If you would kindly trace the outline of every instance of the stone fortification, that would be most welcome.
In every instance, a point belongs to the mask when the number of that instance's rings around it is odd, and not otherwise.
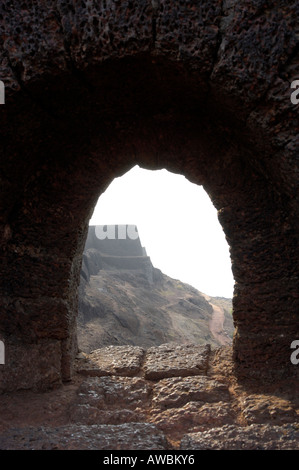
[[[76,350],[77,295],[82,257],[89,221],[97,200],[115,178],[121,176],[135,165],[154,170],[163,168],[183,175],[191,181],[204,187],[218,211],[219,219],[229,243],[235,285],[233,311],[236,333],[234,337],[233,354],[239,377],[253,376],[259,381],[298,377],[298,366],[290,362],[290,346],[298,337],[298,222],[299,218],[298,181],[298,105],[293,84],[298,81],[299,57],[298,0],[268,2],[259,0],[212,0],[177,2],[171,0],[71,1],[26,2],[2,0],[0,4],[0,79],[5,85],[5,104],[1,105],[0,224],[0,338],[5,344],[6,367],[0,366],[0,387],[5,389],[36,386],[42,388],[71,378]]]
[[[147,280],[152,284],[154,275],[153,270],[154,269],[149,256],[147,256],[145,248],[141,244],[137,228],[136,226],[122,225],[107,225],[103,226],[90,226],[85,246],[81,271],[81,279],[89,280],[90,275],[96,275],[100,269],[113,270],[113,269],[126,270],[138,270],[146,275]]]

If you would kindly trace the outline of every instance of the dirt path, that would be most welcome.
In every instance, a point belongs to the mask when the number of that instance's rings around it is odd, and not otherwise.
[[[212,317],[209,323],[209,327],[212,334],[218,342],[222,345],[226,345],[230,344],[230,341],[224,331],[224,310],[220,307],[210,303],[210,304],[213,308],[213,312]]]

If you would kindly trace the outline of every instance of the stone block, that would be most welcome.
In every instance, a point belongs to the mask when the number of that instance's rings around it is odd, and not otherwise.
[[[160,408],[180,407],[189,402],[196,402],[211,403],[230,400],[230,395],[227,386],[215,380],[200,376],[190,376],[188,377],[174,377],[161,380],[154,386],[153,393],[153,404]]]
[[[113,425],[93,425],[89,426],[81,425],[74,425],[64,426],[57,428],[49,428],[43,427],[12,430],[4,435],[0,436],[0,449],[13,450],[31,449],[32,450],[109,450],[113,449],[122,450],[162,450],[167,449],[167,442],[163,433],[157,429],[154,425],[146,423],[129,423],[117,426]]]
[[[253,424],[247,427],[241,427],[233,425],[227,425],[223,427],[215,428],[202,432],[186,434],[182,439],[181,444],[181,450],[298,450],[299,434],[298,424],[291,424],[280,426],[273,426],[268,424],[264,425]]]
[[[152,380],[156,380],[171,377],[183,376],[206,375],[207,371],[210,348],[210,345],[201,346],[197,346],[193,344],[176,345],[168,344],[164,344],[158,347],[153,347],[148,349],[146,354],[143,368],[144,372],[145,378]]]
[[[90,354],[85,356],[85,360],[80,360],[77,371],[83,375],[96,376],[108,376],[112,375],[129,376],[136,375],[140,370],[144,353],[143,348],[135,346],[123,346],[108,346],[94,351]]]
[[[87,404],[102,410],[109,408],[125,409],[146,408],[149,400],[151,389],[146,381],[139,377],[92,377],[83,382],[79,388],[78,393],[78,399],[76,403],[80,405]]]
[[[159,408],[152,410],[149,420],[151,422],[164,432],[168,432],[183,433],[187,430],[205,430],[209,427],[217,427],[234,423],[234,413],[229,403],[222,402],[203,404],[200,402],[192,402],[187,403],[181,407],[175,408],[170,408],[164,411]]]

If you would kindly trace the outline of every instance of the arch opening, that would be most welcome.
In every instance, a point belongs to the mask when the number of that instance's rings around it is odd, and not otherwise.
[[[269,153],[260,151],[261,139],[258,135],[254,138],[234,100],[222,100],[214,87],[197,72],[184,67],[182,63],[173,63],[144,54],[134,57],[89,67],[82,72],[83,82],[69,73],[28,84],[24,93],[6,97],[5,124],[1,130],[6,144],[7,159],[3,162],[3,186],[6,197],[1,216],[1,297],[0,332],[6,347],[6,366],[0,370],[2,389],[42,387],[70,378],[77,347],[76,335],[77,295],[82,257],[90,217],[99,195],[103,193],[114,177],[120,176],[136,164],[148,169],[165,169],[185,176],[188,180],[204,187],[219,213],[219,219],[231,248],[232,269],[236,283],[233,305],[236,328],[234,343],[234,360],[241,374],[257,376],[286,376],[295,373],[289,361],[289,346],[296,336],[297,299],[296,256],[296,230],[290,214],[293,204],[274,168],[267,172]],[[14,128],[20,128],[19,137],[14,135]]]
[[[80,277],[78,338],[79,348],[85,352],[111,344],[131,344],[146,347],[167,342],[178,343],[193,342],[203,344],[209,343],[214,347],[231,344],[233,333],[232,308],[233,280],[228,246],[217,217],[217,213],[204,189],[189,182],[182,175],[176,175],[165,170],[149,171],[136,166],[120,178],[116,178],[99,199],[91,219],[83,256],[83,263]]]

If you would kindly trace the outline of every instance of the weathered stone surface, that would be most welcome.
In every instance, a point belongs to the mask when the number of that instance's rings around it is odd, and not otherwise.
[[[86,360],[82,362],[82,367],[79,367],[78,371],[85,375],[103,376],[112,375],[132,376],[137,374],[140,370],[144,354],[144,349],[137,346],[107,346],[107,347],[96,350],[86,356]]]
[[[253,424],[247,427],[241,427],[230,425],[197,433],[191,433],[183,437],[181,444],[181,450],[273,450],[298,450],[299,434],[298,424],[292,424],[280,426]]]
[[[258,423],[258,424],[270,421],[278,425],[295,422],[299,418],[296,410],[290,401],[279,396],[261,395],[255,394],[257,395],[250,395],[245,397],[239,401],[239,405],[242,411],[242,414],[247,424]]]
[[[140,372],[135,378],[118,375],[97,377],[87,377],[81,374],[75,374],[72,380],[59,387],[41,393],[30,390],[21,390],[2,394],[0,402],[0,450],[11,449],[113,449],[165,449],[169,451],[183,449],[247,449],[298,448],[298,426],[299,404],[295,385],[289,382],[283,394],[282,383],[263,384],[253,393],[252,388],[253,382],[239,384],[233,372],[231,354],[226,348],[220,348],[215,355],[211,352],[207,376],[174,377],[158,380],[146,380]]]
[[[12,364],[14,368],[9,368],[4,364],[0,366],[0,393],[4,391],[16,390],[16,383],[18,389],[45,389],[61,384],[61,345],[60,341],[54,340],[45,340],[35,344],[26,344],[19,342],[15,342],[5,341],[5,363]],[[33,370],[32,366],[33,362],[35,366]]]
[[[161,346],[149,348],[146,353],[143,367],[145,378],[155,380],[169,377],[195,375],[205,375],[207,372],[208,360],[210,349],[210,345],[202,346],[197,346],[193,344],[182,345],[168,344],[159,345]]]
[[[178,377],[163,379],[156,384],[153,389],[153,404],[161,408],[178,407],[183,405],[191,401],[207,402],[210,403],[230,400],[230,395],[227,386],[215,380],[206,377],[198,376],[191,376],[187,377]]]
[[[70,420],[75,424],[81,424],[88,425],[101,424],[116,425],[134,422],[147,422],[146,417],[141,410],[121,409],[115,409],[111,410],[103,409],[92,406],[88,404],[77,404],[72,406],[69,411],[70,415]]]
[[[159,408],[152,410],[149,419],[149,421],[165,432],[172,433],[182,436],[187,429],[193,432],[206,429],[208,427],[219,427],[228,424],[233,424],[235,421],[235,414],[232,409],[230,404],[226,402],[206,403],[189,401],[185,405],[170,408],[164,411]]]
[[[112,180],[136,164],[153,169],[164,168],[184,175],[193,182],[204,186],[218,211],[219,217],[231,249],[232,269],[236,282],[233,305],[236,333],[234,337],[234,360],[238,376],[272,381],[298,377],[298,369],[290,361],[290,345],[298,333],[298,212],[298,106],[290,101],[290,83],[298,77],[298,0],[269,2],[241,0],[220,3],[216,0],[181,2],[162,0],[154,7],[151,1],[75,2],[53,0],[49,2],[26,2],[3,0],[0,6],[0,33],[3,40],[0,56],[0,77],[6,85],[6,103],[1,109],[0,285],[0,333],[2,337],[32,345],[55,338],[61,343],[62,358],[57,356],[54,367],[61,370],[61,379],[70,378],[75,351],[77,296],[82,256],[89,218],[99,196]],[[55,299],[52,310],[37,311],[41,299]],[[14,372],[14,363],[6,364],[8,374]],[[37,355],[31,369],[39,371]]]
[[[109,450],[113,449],[122,450],[162,450],[167,448],[167,442],[162,432],[157,429],[154,425],[147,423],[131,423],[117,426],[113,425],[93,425],[89,426],[81,425],[77,425],[63,426],[59,428],[32,428],[11,430],[11,432],[0,436],[0,449],[13,450],[101,450]]]
[[[79,405],[88,404],[99,409],[107,409],[108,407],[125,409],[132,408],[142,408],[146,409],[150,394],[151,389],[148,383],[143,379],[139,377],[94,377],[88,379],[83,382],[78,391]]]

